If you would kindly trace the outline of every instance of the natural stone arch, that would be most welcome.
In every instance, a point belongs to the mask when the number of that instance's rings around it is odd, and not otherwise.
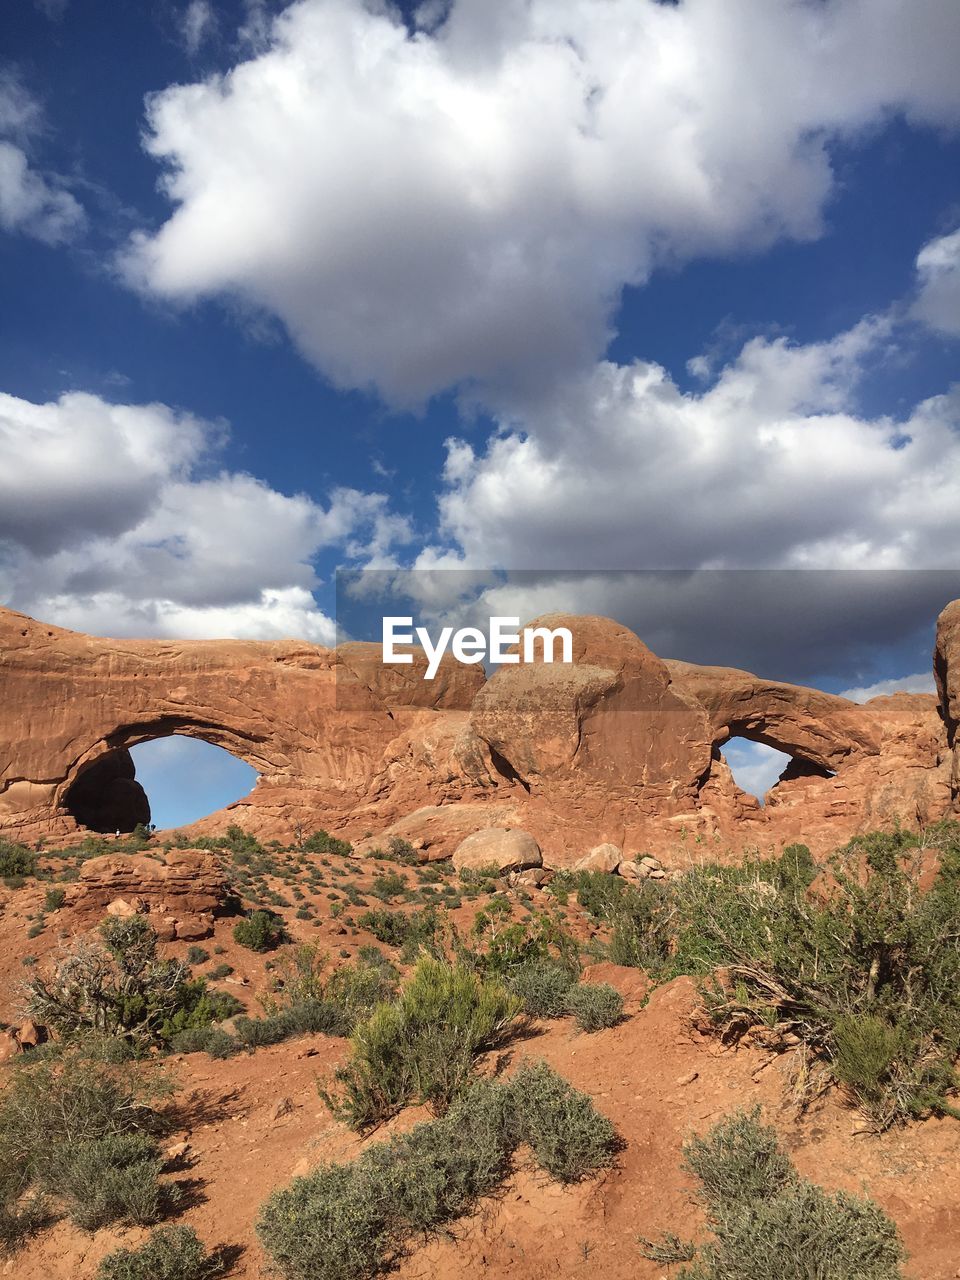
[[[271,761],[260,744],[226,724],[199,723],[189,716],[164,716],[154,721],[121,726],[103,736],[78,758],[56,790],[53,802],[57,810],[83,827],[99,833],[130,832],[138,825],[149,825],[151,818],[149,798],[137,778],[131,749],[143,743],[176,736],[204,742],[221,748],[248,764],[261,776],[261,769],[270,769]]]
[[[675,689],[696,699],[708,714],[715,750],[733,738],[744,738],[772,747],[793,757],[799,770],[806,766],[822,777],[835,773],[845,765],[880,752],[880,742],[875,719],[863,707],[844,698],[814,689],[761,679],[751,673],[731,668],[702,666],[667,659]]]

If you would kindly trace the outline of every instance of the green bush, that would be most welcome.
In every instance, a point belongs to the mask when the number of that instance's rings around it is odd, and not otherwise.
[[[289,941],[289,936],[282,920],[271,911],[259,909],[252,912],[236,924],[233,930],[233,938],[238,944],[256,952],[263,953],[274,949],[283,943]]]
[[[576,1089],[542,1062],[522,1066],[509,1083],[514,1119],[520,1139],[529,1145],[539,1166],[563,1183],[578,1181],[612,1162],[617,1145],[616,1131],[609,1120],[596,1111],[589,1096]]]
[[[543,1065],[518,1074],[519,1085],[474,1080],[443,1116],[371,1147],[350,1165],[329,1164],[273,1193],[261,1209],[256,1232],[283,1280],[364,1280],[390,1270],[406,1252],[412,1239],[425,1237],[467,1213],[479,1198],[494,1191],[509,1174],[513,1154],[520,1141],[529,1141],[516,1119],[517,1098],[569,1087]],[[580,1150],[583,1173],[589,1160],[582,1136],[585,1116],[576,1107],[556,1107],[542,1119],[561,1126],[556,1145]],[[608,1150],[597,1149],[598,1167],[608,1162]],[[563,1129],[572,1123],[574,1133]]]
[[[210,958],[210,954],[206,949],[201,946],[194,944],[189,947],[186,956],[186,962],[192,966],[201,965],[207,962]]]
[[[326,854],[330,853],[341,856],[349,856],[352,852],[352,845],[347,841],[341,840],[331,836],[325,830],[318,830],[306,839],[302,846],[304,852],[315,854]]]
[[[44,910],[47,912],[53,912],[58,910],[63,906],[66,899],[66,891],[61,888],[52,888],[45,891]]]
[[[353,1127],[361,1130],[384,1120],[412,1101],[425,1102],[442,1111],[471,1078],[477,1055],[502,1043],[514,1028],[521,1011],[520,1001],[495,981],[483,979],[463,966],[423,956],[394,1003],[381,1004],[353,1031],[351,1060],[336,1073],[342,1091],[337,1099],[323,1094],[330,1108]]]
[[[580,1029],[586,1032],[594,1032],[614,1026],[622,1020],[624,1007],[622,996],[613,987],[606,983],[594,984],[583,983],[572,986],[568,993],[566,1002],[568,1011],[573,1015]]]
[[[720,1123],[704,1138],[694,1138],[685,1148],[685,1167],[700,1180],[702,1199],[714,1239],[699,1247],[693,1266],[682,1270],[677,1280],[902,1280],[901,1264],[906,1256],[893,1223],[875,1203],[840,1192],[830,1193],[799,1177],[780,1147],[774,1130],[759,1123],[758,1113],[740,1113]],[[645,1256],[665,1261],[666,1247],[672,1247],[675,1261],[695,1251],[671,1236],[658,1245],[643,1241]]]
[[[737,883],[729,876],[687,876],[678,881],[680,914],[689,922],[678,946],[689,955],[695,934],[702,958],[729,970],[730,984],[707,993],[710,1010],[721,1033],[732,1039],[756,1024],[798,1036],[819,1055],[881,1129],[898,1119],[929,1113],[956,1114],[950,1097],[957,1084],[954,1063],[960,1050],[960,937],[955,926],[960,911],[960,830],[954,822],[926,831],[922,850],[916,837],[903,832],[859,837],[829,863],[830,881],[818,891],[807,884],[808,873],[780,878]],[[929,888],[920,884],[920,863],[936,854],[940,864]]]
[[[522,1000],[524,1010],[529,1016],[543,1018],[560,1018],[567,1012],[567,997],[576,979],[569,968],[558,962],[547,960],[536,960],[527,962],[515,968],[506,976],[506,986]]]
[[[9,877],[13,878],[31,876],[36,873],[36,855],[24,846],[12,842],[0,837],[0,877]]]
[[[155,1222],[171,1203],[171,1194],[158,1182],[162,1163],[156,1138],[161,1122],[150,1104],[158,1095],[157,1079],[144,1071],[92,1059],[72,1049],[55,1058],[17,1067],[0,1098],[0,1196],[4,1237],[22,1235],[46,1217],[52,1201],[80,1227],[92,1231],[113,1221],[140,1224]]]
[[[141,1247],[131,1249],[120,1249],[107,1255],[100,1264],[96,1274],[96,1280],[208,1280],[224,1271],[224,1264],[220,1255],[208,1253],[192,1228],[177,1225],[156,1228]]]
[[[429,948],[439,928],[439,919],[433,906],[408,913],[383,909],[365,912],[356,920],[359,927],[368,931],[382,944],[397,948],[411,946],[419,950],[421,945]]]
[[[403,894],[406,887],[406,879],[396,871],[391,871],[376,876],[371,883],[370,890],[371,895],[384,901],[388,901]]]
[[[158,1178],[164,1163],[153,1138],[140,1133],[128,1132],[87,1139],[62,1148],[57,1164],[48,1166],[44,1179],[45,1188],[62,1201],[71,1220],[82,1229],[93,1232],[113,1221],[136,1225],[149,1225],[158,1221],[170,1203],[169,1190],[162,1188]]]
[[[759,1123],[759,1109],[749,1113],[739,1112],[719,1123],[704,1137],[695,1136],[684,1147],[684,1167],[700,1181],[704,1201],[709,1205],[739,1206],[745,1209],[796,1184],[798,1177],[787,1155],[782,1152],[775,1128]]]

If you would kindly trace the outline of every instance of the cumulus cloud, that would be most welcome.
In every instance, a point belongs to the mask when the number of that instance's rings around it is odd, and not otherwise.
[[[912,313],[933,330],[954,337],[960,337],[960,227],[953,232],[930,241],[922,249],[917,258],[918,292]]]
[[[841,696],[858,703],[864,703],[875,697],[889,695],[902,692],[907,693],[936,693],[935,679],[932,672],[921,672],[912,675],[882,680],[869,685],[852,687],[843,691]]]
[[[286,495],[248,474],[211,470],[226,429],[160,405],[113,405],[92,394],[70,393],[51,404],[37,405],[9,395],[0,397],[0,599],[25,612],[64,625],[107,634],[262,636],[296,635],[326,643],[333,638],[333,624],[317,607],[310,590],[317,584],[313,560],[323,548],[341,547],[346,555],[376,560],[410,535],[405,523],[391,512],[385,495],[335,488],[325,507],[306,495]]]
[[[229,73],[157,93],[148,102],[147,150],[162,164],[173,213],[156,232],[139,234],[122,262],[128,281],[172,300],[231,294],[279,316],[304,354],[340,386],[375,386],[387,399],[410,404],[452,385],[529,389],[548,385],[560,369],[586,368],[603,352],[623,285],[642,283],[653,269],[701,254],[756,252],[781,238],[817,237],[832,184],[829,144],[897,111],[915,123],[954,126],[960,121],[960,82],[955,74],[960,8],[951,0],[833,0],[828,4],[791,0],[689,0],[674,6],[650,0],[502,0],[464,0],[421,6],[418,30],[405,25],[397,8],[354,0],[300,0],[265,27],[268,40]]]
[[[682,393],[661,366],[640,362],[625,366],[606,362],[562,387],[520,422],[506,420],[483,448],[459,439],[450,441],[440,518],[455,554],[434,563],[566,568],[949,568],[957,563],[960,535],[960,390],[920,402],[905,419],[861,417],[854,403],[855,384],[863,369],[891,348],[890,322],[869,319],[831,341],[798,347],[783,339],[752,339],[701,393]]]
[[[42,113],[36,100],[9,71],[0,75],[0,230],[25,234],[51,245],[59,245],[72,239],[85,227],[86,215],[81,205],[56,176],[44,173],[32,166],[29,153],[32,141],[40,126]]]

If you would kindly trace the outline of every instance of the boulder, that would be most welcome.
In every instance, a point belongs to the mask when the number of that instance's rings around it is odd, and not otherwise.
[[[524,830],[512,828],[487,828],[470,835],[458,845],[452,856],[453,866],[458,869],[479,870],[494,867],[501,873],[538,867],[542,865],[542,855],[538,843],[530,833]]]
[[[573,864],[573,870],[578,871],[603,872],[612,873],[616,872],[623,858],[623,853],[619,846],[609,843],[604,843],[594,847],[583,857]]]

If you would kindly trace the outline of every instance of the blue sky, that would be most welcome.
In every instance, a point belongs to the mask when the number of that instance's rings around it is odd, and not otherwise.
[[[932,618],[952,584],[915,571],[955,569],[960,528],[960,394],[955,390],[960,320],[960,8],[951,0],[681,0],[501,0],[386,6],[351,0],[302,0],[296,4],[15,0],[0,61],[0,599],[38,617],[102,634],[300,636],[332,640],[335,568],[519,568],[552,573],[528,599],[540,606],[569,571],[558,605],[614,614],[687,657],[737,663],[841,691],[928,676]],[[765,579],[765,608],[781,625],[716,628],[710,591],[700,619],[688,589],[651,612],[601,570],[782,570],[782,595]],[[846,594],[847,613],[828,589],[817,637],[788,624],[794,570],[894,571]],[[170,747],[153,795],[172,794]]]

